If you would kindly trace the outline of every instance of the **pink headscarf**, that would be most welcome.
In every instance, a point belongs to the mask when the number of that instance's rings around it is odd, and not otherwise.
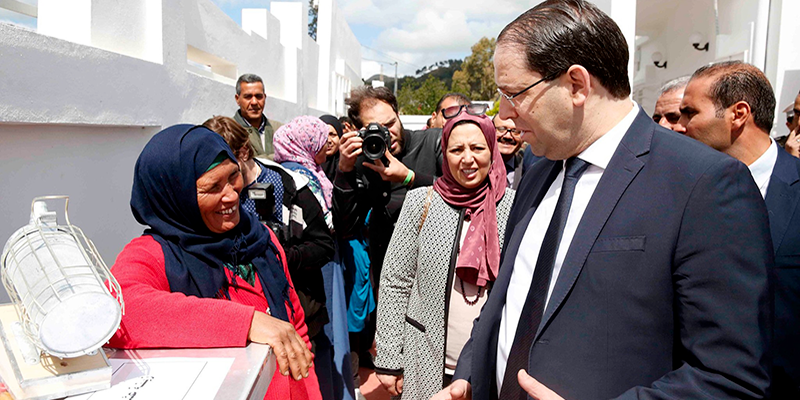
[[[483,287],[496,279],[500,264],[500,249],[496,205],[503,197],[507,184],[505,167],[497,145],[495,128],[490,118],[486,116],[474,116],[462,111],[459,115],[447,121],[444,126],[441,143],[443,155],[443,176],[435,181],[434,188],[447,203],[455,207],[466,208],[471,222],[458,256],[456,267],[456,275],[464,281]],[[465,188],[455,180],[450,170],[446,155],[448,143],[454,124],[465,120],[477,124],[483,133],[493,160],[487,178],[478,187],[470,189]]]
[[[316,154],[327,144],[328,136],[328,125],[318,118],[311,116],[298,116],[287,124],[280,126],[273,136],[274,162],[296,162],[310,170],[318,180],[322,188],[325,202],[329,210],[332,203],[332,190],[333,186],[325,174],[323,169],[315,161]]]

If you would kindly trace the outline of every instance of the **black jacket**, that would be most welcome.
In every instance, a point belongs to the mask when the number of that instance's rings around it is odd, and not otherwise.
[[[419,187],[432,185],[435,178],[442,175],[441,129],[429,129],[420,131],[404,131],[405,142],[403,152],[395,157],[415,173],[415,179],[410,188],[401,184],[383,181],[377,173],[363,166],[359,160],[354,171],[346,173],[337,170],[334,186],[333,197],[334,223],[337,232],[343,237],[353,236],[363,225],[368,213],[372,211],[368,222],[369,252],[371,265],[379,271],[405,196],[408,190]]]
[[[304,311],[309,337],[313,338],[329,320],[326,305],[326,300],[321,268],[334,258],[334,246],[332,234],[325,221],[321,206],[307,184],[298,189],[293,176],[283,168],[275,165],[261,162],[261,167],[270,169],[279,173],[284,187],[283,202],[286,224],[280,223],[280,227],[272,227],[279,239],[286,255],[287,263],[292,280]]]

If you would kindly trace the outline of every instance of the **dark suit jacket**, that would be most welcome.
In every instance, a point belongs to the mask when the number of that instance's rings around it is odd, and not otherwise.
[[[777,160],[773,170],[765,200],[769,214],[772,241],[775,254],[775,372],[774,390],[776,399],[800,399],[798,388],[800,384],[800,213],[797,208],[800,203],[800,159],[792,156],[779,147]]]
[[[523,174],[529,170],[536,162],[544,158],[545,157],[540,157],[533,154],[530,146],[527,146],[523,152]]]
[[[768,348],[771,338],[770,282],[768,278],[773,262],[767,212],[747,166],[698,142],[660,127],[641,110],[614,154],[589,203],[570,246],[529,354],[528,373],[568,400],[620,398],[635,399],[763,398],[770,382]],[[458,362],[455,379],[469,379],[475,400],[496,398],[495,370],[498,331],[514,261],[530,218],[547,190],[544,180],[556,163],[545,159],[537,163],[525,174],[509,218],[499,276]]]

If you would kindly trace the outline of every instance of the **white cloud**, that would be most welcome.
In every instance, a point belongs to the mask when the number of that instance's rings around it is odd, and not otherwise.
[[[526,10],[542,1],[539,0],[335,0],[337,6],[362,44],[370,47],[362,47],[362,55],[365,59],[389,62],[399,60],[400,75],[413,75],[418,68],[448,59],[462,59],[471,53],[470,47],[483,37],[496,37],[504,26]],[[231,16],[233,7],[265,7],[270,0],[212,0]],[[362,76],[369,77],[378,71],[377,62],[372,68],[366,61]],[[393,72],[393,67],[384,64],[384,70]]]
[[[539,2],[535,0],[526,3],[512,0],[494,0],[490,2],[473,0],[444,0],[440,1],[420,0],[340,0],[340,6],[349,24],[368,25],[376,28],[374,39],[370,47],[381,52],[390,54],[393,58],[417,65],[414,67],[401,63],[401,69],[404,73],[413,74],[419,67],[452,58],[460,59],[471,53],[471,46],[484,37],[496,37],[504,26],[526,10]],[[386,59],[385,55],[375,55],[379,59]]]

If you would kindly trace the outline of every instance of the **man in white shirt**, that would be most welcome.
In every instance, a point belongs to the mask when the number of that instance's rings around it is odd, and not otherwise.
[[[758,399],[767,397],[770,380],[769,352],[772,316],[770,306],[768,271],[772,266],[767,212],[746,166],[695,141],[660,127],[631,100],[627,74],[628,46],[616,23],[591,3],[581,0],[548,0],[521,15],[499,34],[494,58],[495,80],[501,94],[499,116],[513,121],[536,156],[546,156],[525,173],[510,215],[499,276],[459,358],[453,383],[438,394],[436,398],[523,399],[530,396],[536,399],[656,399],[679,398]]]
[[[800,340],[796,340],[800,332],[800,228],[800,213],[797,208],[800,203],[800,160],[787,153],[768,135],[772,128],[776,101],[770,84],[763,72],[751,65],[735,61],[714,64],[700,68],[693,75],[687,87],[681,107],[681,122],[686,128],[687,135],[737,159],[747,165],[768,209],[773,249],[775,253],[775,322],[774,326],[775,354],[772,391],[774,399],[800,399]]]

